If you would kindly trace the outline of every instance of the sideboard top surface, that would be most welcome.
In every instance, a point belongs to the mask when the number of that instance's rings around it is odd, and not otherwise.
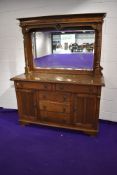
[[[22,74],[14,77],[10,79],[13,81],[27,81],[42,82],[59,83],[74,84],[85,85],[89,85],[104,86],[104,80],[103,76],[99,77],[92,76],[86,75],[74,75],[64,74],[66,75],[62,74],[51,74],[39,73],[41,74],[36,73],[32,73],[27,75],[26,74]]]

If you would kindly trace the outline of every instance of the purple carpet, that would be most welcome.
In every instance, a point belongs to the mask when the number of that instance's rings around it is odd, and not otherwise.
[[[18,114],[16,110],[10,110],[0,108],[0,175],[87,175],[117,175],[117,123],[108,122],[104,121],[100,121],[100,133],[96,137],[88,136],[79,132],[75,132],[67,130],[61,129],[55,129],[50,127],[34,126],[35,125],[23,126],[19,125],[18,120]]]
[[[74,53],[72,54],[54,54],[48,55],[41,57],[35,59],[35,64],[37,67],[48,68],[48,67],[53,68],[65,68],[82,69],[91,69],[93,68],[93,64],[94,54],[92,53]]]

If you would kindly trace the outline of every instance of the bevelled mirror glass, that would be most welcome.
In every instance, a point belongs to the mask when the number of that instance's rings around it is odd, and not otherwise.
[[[32,47],[33,59],[33,63],[34,67],[38,68],[51,69],[67,69],[86,70],[93,71],[94,58],[95,46],[94,48],[95,42],[95,30],[89,30],[81,29],[79,30],[74,30],[48,31],[43,31],[39,30],[31,32]]]

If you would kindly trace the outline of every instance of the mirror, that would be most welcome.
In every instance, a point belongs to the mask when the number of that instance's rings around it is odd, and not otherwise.
[[[51,69],[51,68],[58,69],[64,69],[93,70],[94,57],[95,47],[94,49],[95,41],[95,30],[86,30],[82,29],[84,30],[73,30],[53,31],[44,31],[40,30],[31,32],[32,47],[33,59],[33,63],[34,67],[38,68]]]

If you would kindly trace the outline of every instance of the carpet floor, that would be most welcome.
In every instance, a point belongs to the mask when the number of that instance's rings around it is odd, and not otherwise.
[[[100,129],[100,133],[96,136],[89,136],[82,133],[63,129],[59,129],[55,128],[38,126],[33,125],[23,126],[19,125],[18,120],[18,114],[17,110],[8,109],[4,109],[0,108],[0,175],[117,175],[117,123],[99,120]]]

